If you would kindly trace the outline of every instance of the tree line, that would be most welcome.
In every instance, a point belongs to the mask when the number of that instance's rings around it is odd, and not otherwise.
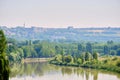
[[[8,56],[10,61],[20,61],[24,58],[34,58],[49,57],[53,57],[59,54],[62,55],[69,55],[73,57],[77,57],[76,58],[81,56],[81,55],[85,53],[89,53],[90,55],[94,55],[92,54],[96,53],[100,55],[118,55],[119,57],[120,53],[120,43],[115,42],[111,41],[103,42],[97,43],[99,42],[80,42],[82,43],[77,42],[73,42],[69,43],[63,42],[62,43],[58,42],[53,42],[37,40],[31,41],[33,40],[17,41],[13,39],[9,38],[7,40],[7,47],[6,52]]]

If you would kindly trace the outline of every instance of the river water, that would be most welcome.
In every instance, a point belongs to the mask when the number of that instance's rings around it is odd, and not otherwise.
[[[111,72],[104,71],[91,69],[87,69],[75,67],[58,66],[50,64],[46,62],[33,62],[31,63],[15,64],[11,65],[11,69],[10,78],[8,79],[13,80],[120,80],[120,74]]]

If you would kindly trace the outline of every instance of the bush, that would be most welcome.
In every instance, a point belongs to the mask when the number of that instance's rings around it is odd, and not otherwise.
[[[72,60],[72,56],[68,55],[67,57],[66,55],[64,59],[66,63],[70,63]]]
[[[120,67],[120,61],[118,61],[116,65],[116,66]]]
[[[92,64],[91,61],[86,61],[85,64]]]
[[[105,60],[102,62],[107,63],[108,63],[108,60]]]
[[[98,60],[95,60],[95,59],[91,61],[91,64],[98,64]]]
[[[82,61],[79,57],[77,61],[78,64],[82,64]]]
[[[60,62],[62,62],[62,57],[59,53],[58,55],[56,55],[54,60]]]
[[[119,58],[115,57],[111,60],[115,61]]]

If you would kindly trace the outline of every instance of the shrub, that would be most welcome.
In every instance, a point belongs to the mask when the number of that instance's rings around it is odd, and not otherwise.
[[[120,61],[118,61],[116,65],[116,66],[120,67]]]
[[[66,55],[64,59],[66,63],[70,63],[72,60],[72,56],[68,55],[67,57]]]
[[[107,63],[108,63],[108,60],[105,60],[102,62]]]
[[[115,57],[111,60],[115,61],[119,58]]]
[[[97,64],[98,62],[98,60],[95,60],[95,59],[90,62],[93,64]]]
[[[78,64],[82,64],[82,61],[79,57],[77,61]]]
[[[58,56],[57,54],[54,60],[56,60],[54,61],[62,62],[62,57],[59,53]]]

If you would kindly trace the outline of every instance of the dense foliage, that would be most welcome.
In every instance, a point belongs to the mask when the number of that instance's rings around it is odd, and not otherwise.
[[[5,53],[6,45],[6,39],[2,30],[0,30],[0,80],[9,80],[9,62]]]
[[[80,56],[83,62],[83,58],[86,54],[85,60],[89,60],[91,59],[91,55],[93,55],[92,58],[97,59],[98,59],[98,54],[101,56],[102,55],[118,55],[119,57],[120,53],[120,43],[115,42],[111,41],[107,41],[106,43],[102,42],[99,43],[95,42],[80,42],[82,43],[76,42],[68,42],[70,43],[62,42],[63,43],[59,42],[54,42],[44,41],[36,40],[32,41],[32,40],[21,41],[17,41],[13,39],[10,38],[9,37],[7,42],[8,46],[6,52],[9,57],[9,60],[12,61],[20,61],[24,58],[34,58],[49,57],[53,57],[59,54],[63,57],[64,57],[68,55],[69,55],[73,57],[78,59]],[[96,52],[97,54],[95,54]]]

